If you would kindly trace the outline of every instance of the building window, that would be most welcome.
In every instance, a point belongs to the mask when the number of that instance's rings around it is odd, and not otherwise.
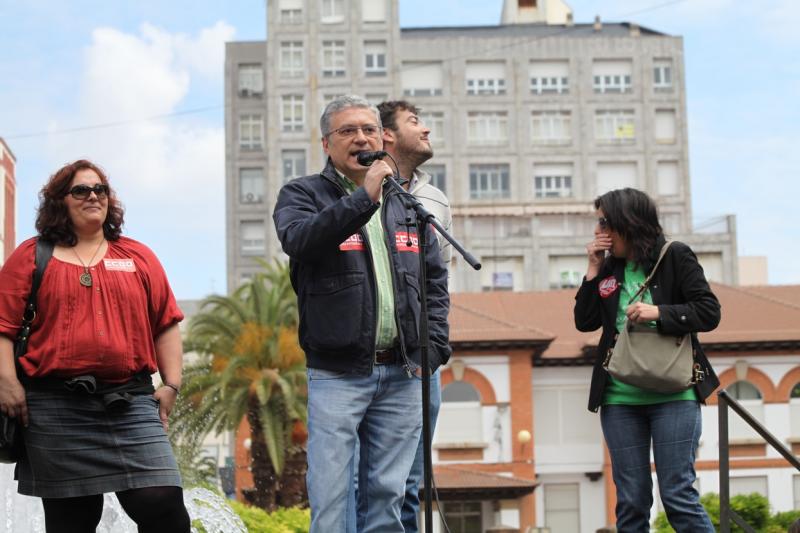
[[[257,221],[242,221],[240,226],[241,244],[241,251],[242,255],[262,255],[266,252],[265,229],[265,225],[262,219]]]
[[[676,115],[675,110],[669,109],[657,109],[655,115],[655,132],[656,142],[660,144],[674,144],[676,141]]]
[[[489,257],[483,256],[481,259],[482,267],[480,276],[482,291],[506,291],[521,290],[523,282],[523,258],[518,256],[506,257]],[[496,235],[506,235],[506,237],[514,237],[513,222],[501,219],[492,221],[491,225]]]
[[[371,104],[377,106],[381,103],[388,100],[388,93],[366,93],[364,96],[367,101]]]
[[[262,95],[264,86],[264,76],[261,64],[241,64],[239,67],[238,91],[240,96]]]
[[[322,42],[322,75],[325,77],[340,77],[345,76],[346,70],[345,42],[340,40],[333,41],[327,40]]]
[[[668,59],[658,59],[654,61],[653,72],[653,84],[655,92],[672,92],[673,88],[672,60]]]
[[[506,112],[470,112],[468,115],[468,143],[475,145],[500,145],[507,144],[508,140],[508,117]]]
[[[677,161],[657,161],[657,192],[660,197],[677,196],[680,194],[681,186],[681,182],[678,163]]]
[[[501,95],[506,94],[506,84],[505,63],[501,62],[468,62],[466,66],[466,93],[469,95]]]
[[[261,150],[263,147],[263,120],[261,115],[241,115],[239,123],[239,146],[241,150],[248,151]]]
[[[263,169],[259,168],[243,168],[239,170],[240,193],[240,202],[243,204],[254,204],[263,202],[264,184]]]
[[[470,199],[505,199],[510,198],[510,173],[508,164],[474,164],[469,166],[470,188]]]
[[[540,112],[532,112],[531,117],[531,132],[533,144],[570,144],[572,139],[571,132],[571,113],[568,111],[544,111]]]
[[[418,117],[422,122],[424,126],[430,129],[429,138],[430,143],[435,146],[439,146],[444,144],[444,112],[420,112]]]
[[[535,61],[531,63],[529,71],[530,85],[530,90],[532,94],[569,94],[569,63],[566,61],[558,61],[554,62],[544,61]]]
[[[282,175],[284,184],[293,178],[306,175],[306,159],[305,150],[300,149],[296,150],[284,150],[281,152],[282,166]]]
[[[365,60],[364,67],[366,76],[385,76],[387,72],[387,45],[385,41],[365,41],[364,46]]]
[[[344,0],[321,0],[321,23],[338,23],[344,21]]]
[[[370,23],[385,22],[387,18],[387,0],[362,0],[362,21],[366,23]]]
[[[403,62],[401,68],[401,83],[404,96],[441,96],[443,87],[443,68],[441,62]]]
[[[595,93],[627,93],[632,91],[632,61],[598,60],[593,63],[593,89]]]
[[[725,388],[729,395],[745,407],[756,420],[763,424],[764,422],[764,407],[761,393],[753,384],[747,381],[738,381]],[[729,438],[733,440],[746,441],[746,443],[760,443],[764,440],[739,416],[731,416],[729,419]],[[734,478],[731,478],[731,493],[733,496],[733,482]]]
[[[572,164],[536,164],[534,167],[534,196],[537,198],[564,198],[572,196]]]
[[[449,528],[450,533],[474,533],[483,531],[482,525],[483,521],[481,501],[448,501],[446,502],[441,502],[440,512],[442,516],[442,530]]]
[[[301,41],[280,42],[280,64],[279,68],[281,77],[300,77],[304,75],[304,48]]]
[[[579,484],[575,483],[566,483],[562,484],[544,484],[544,510],[545,526],[554,532],[565,531],[580,531],[580,523]]]
[[[304,128],[305,118],[304,119],[305,112],[304,97],[301,95],[282,95],[281,116],[281,123],[282,131],[287,132],[302,132]]]
[[[280,0],[279,4],[280,20],[281,24],[301,24],[303,21],[303,0]]]
[[[634,110],[597,110],[595,113],[595,138],[599,141],[618,143],[630,143],[635,141]]]
[[[754,493],[756,493],[768,498],[767,476],[730,476],[730,496],[733,497],[737,495],[748,495]],[[738,418],[738,415],[735,415],[731,418]]]
[[[611,190],[629,187],[636,188],[638,183],[638,175],[636,162],[598,162],[596,169],[597,185],[596,194],[601,195]]]
[[[422,167],[422,170],[428,173],[431,179],[429,183],[446,194],[446,169],[445,165],[439,164],[433,164]]]
[[[800,475],[793,475],[793,486],[794,504],[793,509],[800,509]]]
[[[470,383],[463,381],[454,381],[446,386],[442,391],[441,415],[437,422],[436,437],[437,444],[475,444],[483,442],[481,407],[480,395]]]

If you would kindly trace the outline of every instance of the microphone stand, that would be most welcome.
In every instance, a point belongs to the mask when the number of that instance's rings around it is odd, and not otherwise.
[[[424,476],[425,533],[432,533],[433,529],[432,510],[432,457],[431,446],[432,440],[430,418],[430,384],[431,374],[429,360],[429,329],[427,309],[427,271],[425,258],[426,240],[426,225],[431,224],[459,253],[473,269],[480,270],[481,265],[441,224],[430,211],[426,209],[420,201],[400,185],[398,181],[401,177],[397,163],[393,157],[387,153],[395,168],[395,176],[387,176],[386,181],[391,188],[398,192],[406,207],[414,210],[417,218],[417,230],[419,251],[420,275],[419,279],[421,304],[419,333],[420,341],[422,381],[422,397]]]

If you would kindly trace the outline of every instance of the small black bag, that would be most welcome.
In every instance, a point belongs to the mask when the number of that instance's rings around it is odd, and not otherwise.
[[[39,238],[36,245],[35,266],[31,290],[25,310],[23,314],[21,327],[14,345],[14,353],[17,376],[22,375],[19,360],[26,352],[32,324],[36,317],[37,295],[45,270],[53,252],[54,247],[53,243],[47,242]],[[21,433],[17,419],[0,413],[0,463],[15,463],[21,455],[23,446]]]

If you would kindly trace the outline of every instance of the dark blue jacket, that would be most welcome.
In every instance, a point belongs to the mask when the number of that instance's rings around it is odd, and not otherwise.
[[[284,251],[290,258],[291,281],[297,294],[300,319],[299,336],[309,367],[368,375],[374,363],[377,319],[377,288],[365,225],[380,205],[371,201],[362,186],[348,196],[340,184],[330,159],[322,173],[292,180],[281,189],[273,215],[276,230]],[[441,259],[437,239],[429,227],[426,231],[427,245],[424,251],[415,245],[407,246],[407,242],[418,243],[414,212],[406,208],[399,194],[387,186],[383,192],[382,217],[392,269],[396,322],[402,355],[408,368],[420,366],[419,326],[421,306],[419,252],[424,253],[427,271],[427,302],[430,334],[429,357],[432,372],[447,361],[451,352],[449,345],[447,271]]]
[[[698,340],[696,333],[710,331],[716,328],[721,318],[721,308],[718,300],[711,290],[696,256],[688,245],[677,241],[672,243],[665,255],[650,285],[650,292],[653,304],[658,306],[660,318],[657,322],[658,330],[666,334],[691,334],[695,355],[695,361],[704,373],[705,379],[694,387],[702,402],[719,386],[719,381]],[[602,266],[597,276],[589,281],[584,280],[576,296],[574,316],[577,329],[586,332],[603,328],[595,358],[588,407],[592,411],[597,411],[602,402],[603,394],[608,381],[608,375],[602,365],[605,355],[614,342],[621,284],[624,280],[625,260],[609,257]],[[648,275],[665,241],[662,237],[655,246],[645,271]]]

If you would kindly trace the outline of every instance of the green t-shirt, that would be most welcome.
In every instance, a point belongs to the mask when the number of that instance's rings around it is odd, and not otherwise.
[[[647,405],[682,400],[697,400],[697,396],[693,387],[681,392],[667,394],[648,391],[639,388],[619,381],[609,375],[609,382],[604,392],[603,405],[615,404],[622,405]],[[647,277],[643,271],[637,268],[635,263],[628,261],[625,268],[624,276],[620,291],[619,303],[617,311],[616,326],[617,331],[621,331],[626,321],[626,311],[630,299],[639,289]],[[652,304],[652,299],[649,290],[645,290],[641,299],[644,303]],[[656,323],[652,321],[646,324],[655,329]]]

